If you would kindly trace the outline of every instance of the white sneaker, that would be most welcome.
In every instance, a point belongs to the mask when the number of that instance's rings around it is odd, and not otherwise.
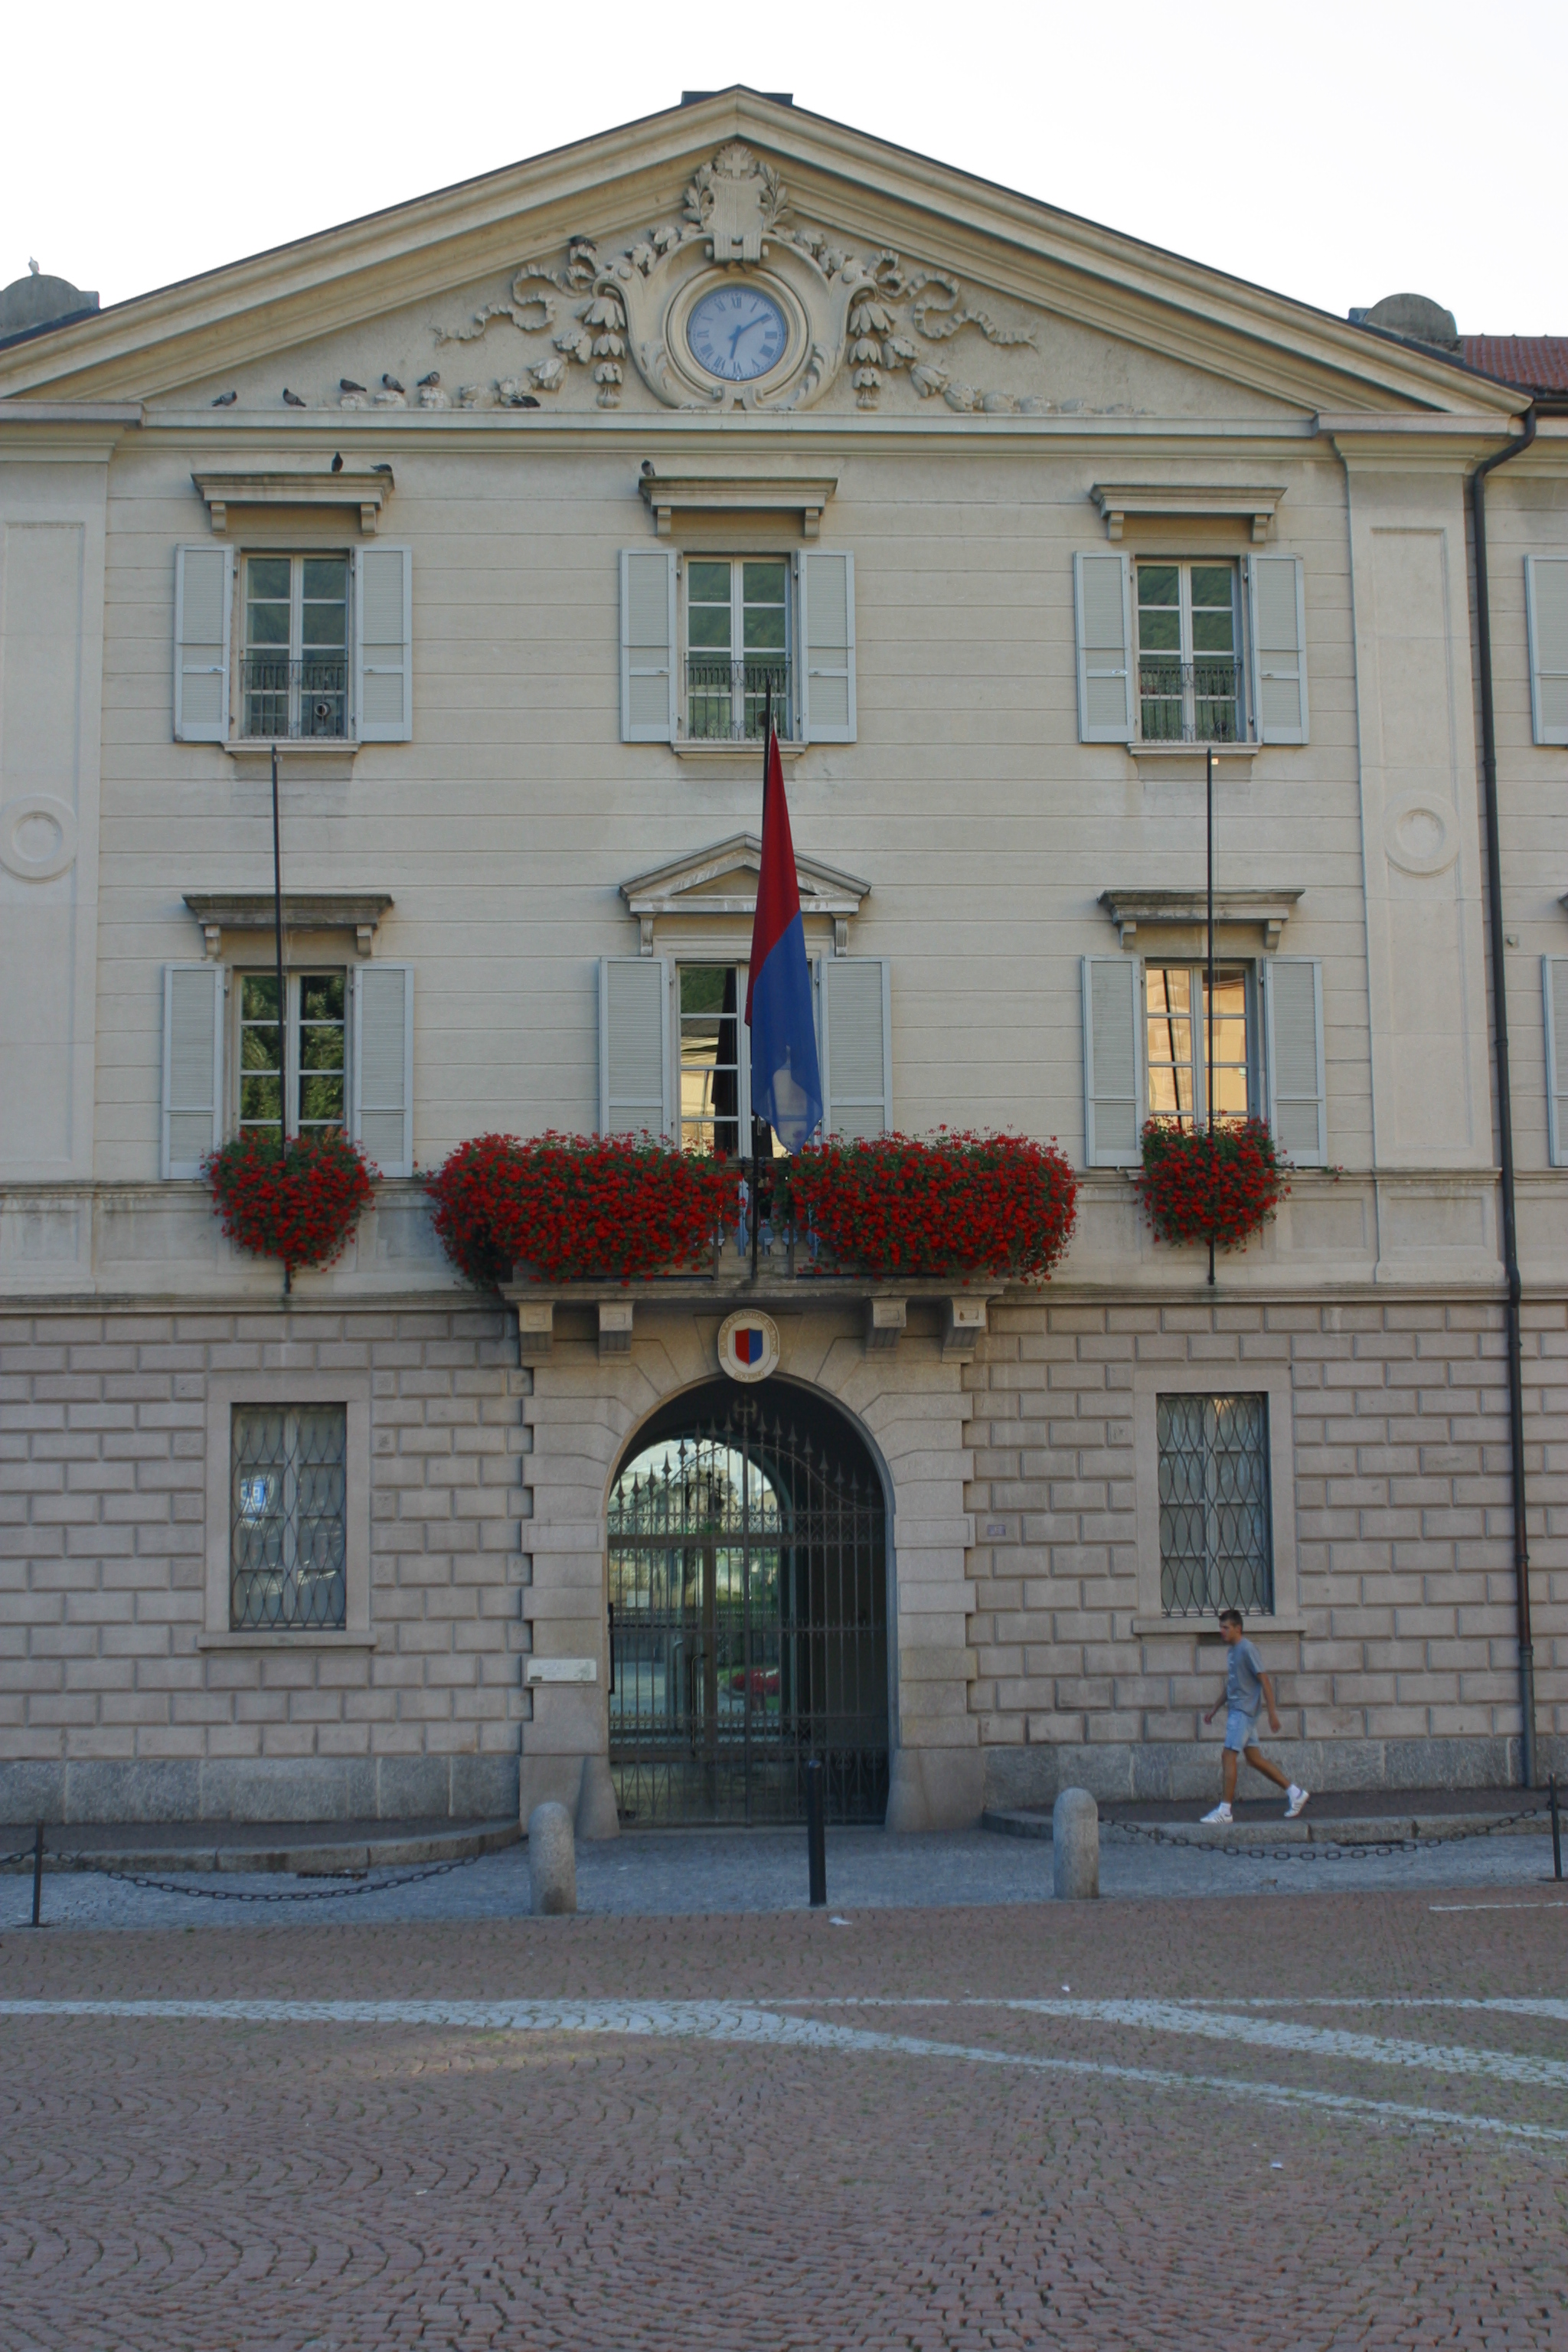
[[[1223,1801],[1201,1819],[1205,1825],[1227,1825],[1232,1823],[1233,1817],[1231,1804]]]
[[[1290,1820],[1297,1818],[1308,1804],[1310,1791],[1292,1783],[1288,1790],[1288,1798],[1284,1818]]]

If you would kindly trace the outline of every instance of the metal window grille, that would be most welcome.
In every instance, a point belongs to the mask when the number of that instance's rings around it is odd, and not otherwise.
[[[1255,1394],[1234,1396],[1171,1395],[1157,1398],[1162,1603],[1167,1616],[1211,1615],[1224,1607],[1265,1613],[1272,1608],[1272,1564],[1267,1396]]]
[[[687,663],[688,738],[692,740],[761,740],[770,689],[773,726],[781,740],[788,740],[791,734],[790,664],[786,657],[731,659],[726,656],[691,656]]]
[[[1142,740],[1147,742],[1235,743],[1243,739],[1241,663],[1237,656],[1209,655],[1186,662],[1176,656],[1142,654],[1138,665]]]
[[[888,1797],[889,1738],[885,1508],[871,1466],[837,1458],[754,1405],[736,1404],[711,1423],[653,1447],[619,1475],[609,1508],[610,1761],[623,1817],[646,1823],[789,1822],[805,1818],[806,1763],[822,1762],[830,1820],[880,1822]]]
[[[236,1407],[232,1417],[230,1627],[282,1629],[342,1628],[345,1623],[345,1492],[346,1410],[342,1404],[314,1407]]]
[[[300,659],[249,655],[241,664],[241,732],[244,737],[274,740],[314,739],[339,740],[348,735],[348,668],[343,656]]]

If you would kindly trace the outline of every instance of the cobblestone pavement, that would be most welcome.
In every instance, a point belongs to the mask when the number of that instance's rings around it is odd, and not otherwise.
[[[353,1901],[310,1911],[181,1904],[178,1927],[0,1932],[0,2345],[5,2352],[373,2352],[397,2346],[574,2352],[1120,2346],[1142,2352],[1249,2339],[1268,2347],[1562,2346],[1568,2321],[1568,1895],[1542,1880],[1541,1843],[1486,1841],[1490,1879],[1335,1887],[1307,1867],[1266,1897],[915,1906],[886,1896],[822,1916],[794,1910],[591,1916],[541,1921],[479,1913],[372,1924]],[[603,1850],[584,1872],[603,1896],[621,1864],[672,1879],[717,1841]],[[997,1839],[999,1868],[1040,1861]],[[838,1840],[838,1885],[851,1884],[851,1847]]]

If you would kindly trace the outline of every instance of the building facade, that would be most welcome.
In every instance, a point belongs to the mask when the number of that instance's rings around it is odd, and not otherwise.
[[[787,1814],[806,1747],[833,1751],[839,1811],[913,1829],[974,1820],[986,1799],[1210,1790],[1215,1604],[1244,1601],[1279,1685],[1290,1770],[1312,1788],[1516,1776],[1522,1717],[1469,477],[1524,433],[1522,395],[1443,352],[1341,321],[755,94],[733,90],[188,283],[0,342],[0,1811],[7,1818],[494,1814],[559,1795],[591,1833],[633,1820]],[[1010,1129],[1058,1139],[1081,1178],[1074,1242],[1044,1290],[831,1282],[779,1248],[646,1289],[472,1290],[440,1251],[419,1174],[473,1135],[649,1129],[721,1153],[750,1145],[742,1000],[756,877],[762,704],[779,716],[833,1130]],[[1487,508],[1539,1756],[1568,1757],[1568,425],[1534,415],[1531,446],[1489,478]],[[346,1127],[381,1167],[375,1203],[338,1265],[293,1282],[222,1239],[200,1166],[227,1134]],[[1211,1013],[1215,1109],[1268,1118],[1296,1171],[1276,1221],[1220,1265],[1152,1239],[1131,1184],[1147,1114],[1203,1116]],[[1204,998],[1205,791],[1215,750],[1217,984]],[[277,1000],[271,776],[277,757],[286,970]],[[724,1328],[740,1307],[765,1352],[742,1366]]]

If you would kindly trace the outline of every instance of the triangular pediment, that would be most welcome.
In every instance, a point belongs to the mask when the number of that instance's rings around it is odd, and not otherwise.
[[[323,412],[468,409],[594,417],[611,411],[815,409],[876,425],[921,419],[1121,418],[1353,411],[1506,415],[1518,400],[1488,381],[1297,303],[831,121],[735,88],[97,313],[0,353],[0,394],[74,401],[141,400],[161,413],[220,410],[226,419],[308,425]],[[773,371],[737,383],[703,376],[689,317],[712,273],[732,265],[773,289],[784,340]]]
[[[623,882],[619,888],[630,913],[644,920],[682,914],[700,917],[754,915],[760,877],[762,847],[758,835],[742,833]],[[869,882],[797,852],[795,868],[803,915],[844,919],[858,914],[871,887]]]

